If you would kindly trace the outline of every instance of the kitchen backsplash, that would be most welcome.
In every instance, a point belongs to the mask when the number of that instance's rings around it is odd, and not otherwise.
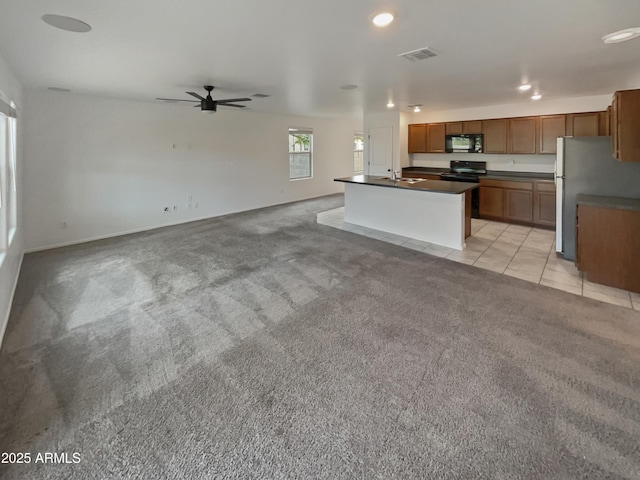
[[[410,155],[410,165],[421,167],[439,167],[448,168],[451,160],[486,161],[488,170],[529,172],[554,173],[556,155],[520,155],[498,154],[421,154],[415,153]]]

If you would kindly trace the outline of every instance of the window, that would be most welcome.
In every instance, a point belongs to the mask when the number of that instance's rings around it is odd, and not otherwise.
[[[289,128],[289,179],[311,178],[313,174],[312,152],[313,146],[313,134],[311,130],[307,129],[303,129]]]
[[[0,99],[0,260],[11,242],[15,233],[17,222],[16,162],[16,112],[14,104],[9,105]]]
[[[10,244],[14,236],[17,225],[17,212],[16,159],[16,145],[17,140],[16,131],[16,117],[9,117],[7,124],[7,141],[8,145],[7,154],[7,167],[8,172],[7,179],[7,205],[8,209],[7,213],[8,217],[8,243]],[[12,102],[12,107],[16,107]]]
[[[354,136],[354,173],[362,173],[364,169],[363,158],[364,142],[364,138],[362,133],[356,132]]]

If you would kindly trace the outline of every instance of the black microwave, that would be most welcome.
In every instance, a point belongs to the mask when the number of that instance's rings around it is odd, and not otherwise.
[[[459,134],[457,135],[446,135],[446,142],[445,147],[447,153],[483,153],[483,134]]]

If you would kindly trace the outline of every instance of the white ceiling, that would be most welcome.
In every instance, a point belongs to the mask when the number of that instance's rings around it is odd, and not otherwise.
[[[422,104],[424,109],[440,110],[528,101],[530,95],[517,92],[515,88],[522,80],[530,80],[546,99],[604,94],[627,88],[640,88],[640,38],[619,44],[605,45],[600,39],[606,33],[640,25],[640,0],[539,0],[528,2],[509,0],[230,0],[184,0],[180,2],[151,0],[110,0],[100,2],[81,0],[0,0],[0,53],[26,88],[44,90],[50,87],[70,88],[75,93],[154,101],[155,97],[189,98],[184,90],[203,92],[202,84],[215,84],[214,99],[264,93],[272,97],[254,100],[249,106],[255,111],[327,116],[383,111],[389,98],[405,111],[408,104]],[[46,13],[71,16],[89,23],[94,29],[88,33],[72,33],[52,28],[39,18]],[[369,20],[370,13],[388,6],[397,12],[397,20],[384,30],[374,27]],[[427,46],[437,50],[440,56],[414,64],[396,55]],[[356,90],[340,90],[345,83],[359,85]]]

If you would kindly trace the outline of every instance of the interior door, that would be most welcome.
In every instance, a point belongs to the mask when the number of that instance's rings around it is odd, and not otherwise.
[[[368,134],[368,142],[369,146],[368,159],[368,175],[389,176],[393,167],[393,127],[377,127],[375,128],[370,128]]]

